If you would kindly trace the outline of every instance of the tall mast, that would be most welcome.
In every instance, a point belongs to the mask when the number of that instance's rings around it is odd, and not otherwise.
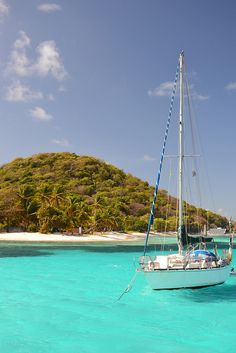
[[[179,222],[178,239],[179,251],[181,254],[182,250],[182,243],[181,239],[183,222],[183,200],[182,196],[183,182],[183,132],[184,128],[183,123],[183,67],[184,53],[183,50],[180,54],[180,59],[179,57],[180,63],[180,101],[179,122]]]

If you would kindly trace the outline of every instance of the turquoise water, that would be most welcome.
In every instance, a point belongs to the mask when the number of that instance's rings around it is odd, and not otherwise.
[[[196,290],[152,291],[147,285],[142,274],[138,274],[132,290],[122,297],[121,301],[116,301],[134,274],[134,261],[142,251],[140,246],[91,245],[75,246],[64,246],[8,245],[0,245],[0,353],[121,353],[199,353],[203,352],[226,353],[235,352],[236,348],[235,328],[236,306],[236,277],[232,277],[223,285]]]

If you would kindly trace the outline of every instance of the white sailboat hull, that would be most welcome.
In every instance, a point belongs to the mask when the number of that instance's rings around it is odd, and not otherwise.
[[[176,270],[172,269],[168,269],[149,271],[143,271],[147,281],[153,290],[165,289],[193,288],[199,287],[210,286],[224,283],[229,276],[230,272],[230,265],[226,266],[217,268],[205,269],[194,269],[184,270],[178,269]]]

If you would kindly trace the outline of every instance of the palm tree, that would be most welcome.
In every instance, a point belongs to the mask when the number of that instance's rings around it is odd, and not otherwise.
[[[97,229],[101,231],[105,230],[109,231],[114,230],[119,230],[119,223],[121,223],[120,217],[119,216],[110,205],[109,207],[105,207],[99,211],[96,215],[95,222],[96,220],[96,225]]]
[[[67,197],[67,203],[66,207],[65,212],[69,220],[70,227],[73,229],[73,228],[77,228],[80,226],[84,228],[88,227],[90,218],[91,211],[89,207],[86,203],[86,202],[80,199],[82,198],[76,195],[70,195],[68,196]]]
[[[95,198],[94,199],[94,203],[92,205],[92,218],[93,228],[94,230],[98,228],[99,216],[100,218],[99,214],[106,206],[106,200],[100,194],[96,194]]]
[[[41,232],[47,232],[62,231],[67,228],[69,224],[69,220],[65,212],[65,208],[66,202],[64,190],[61,186],[47,187],[49,186],[42,185],[39,190],[37,197],[40,207],[37,211],[37,216]]]
[[[21,224],[28,230],[30,224],[34,224],[34,228],[37,227],[37,218],[36,213],[40,206],[36,199],[34,197],[34,190],[31,186],[27,186],[23,185],[23,186],[19,188],[17,194],[19,197],[21,205],[24,211],[24,216]]]

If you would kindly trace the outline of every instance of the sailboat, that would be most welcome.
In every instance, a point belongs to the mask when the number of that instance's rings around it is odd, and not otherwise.
[[[158,174],[154,192],[154,196],[149,221],[143,255],[139,259],[140,266],[139,271],[143,272],[147,281],[153,290],[168,289],[193,288],[209,286],[225,283],[230,274],[230,265],[232,257],[232,236],[230,240],[228,253],[221,257],[217,254],[216,249],[211,251],[207,249],[202,240],[202,236],[198,238],[192,238],[188,235],[184,224],[183,209],[183,162],[185,157],[183,148],[184,120],[183,108],[184,98],[183,78],[184,56],[184,52],[181,52],[179,58],[171,101],[171,105],[168,117]],[[154,220],[154,211],[159,185],[163,161],[173,105],[174,97],[178,80],[179,79],[180,100],[179,111],[179,146],[178,187],[179,191],[178,200],[178,207],[179,213],[177,235],[178,253],[166,255],[159,255],[151,256],[147,254],[147,249],[150,231]],[[193,244],[193,239],[198,242]]]

